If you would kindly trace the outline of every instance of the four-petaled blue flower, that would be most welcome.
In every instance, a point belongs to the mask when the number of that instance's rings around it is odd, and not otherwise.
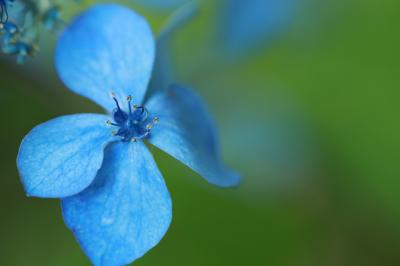
[[[154,94],[146,96],[146,89],[151,79],[156,79],[157,71],[152,75],[156,46],[151,30],[144,19],[129,9],[113,4],[101,4],[90,9],[75,19],[60,37],[56,50],[56,68],[62,80],[71,90],[92,100],[107,110],[108,115],[94,114],[81,114],[59,117],[35,127],[22,141],[17,160],[17,164],[22,182],[28,195],[47,198],[61,198],[63,217],[66,224],[73,232],[82,248],[94,265],[122,265],[127,264],[142,256],[159,242],[169,227],[172,215],[171,200],[162,176],[144,141],[148,142],[176,158],[213,184],[225,187],[236,185],[240,177],[222,165],[213,123],[211,118],[200,98],[187,88],[177,85],[148,88]],[[160,86],[159,82],[150,83]]]

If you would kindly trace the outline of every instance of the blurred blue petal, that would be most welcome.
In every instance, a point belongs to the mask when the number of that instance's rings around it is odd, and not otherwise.
[[[156,57],[151,80],[147,94],[148,96],[153,94],[157,91],[161,91],[166,89],[172,83],[174,74],[173,75],[172,64],[170,57],[170,47],[172,38],[175,36],[176,32],[197,15],[199,6],[197,1],[191,1],[184,5],[172,14],[169,18],[165,25],[160,32],[157,38],[156,49]]]
[[[68,88],[81,95],[85,96],[94,101],[109,111],[115,106],[109,95],[112,90],[118,98],[123,99],[128,95],[132,96],[134,102],[140,103],[144,96],[151,74],[155,53],[155,44],[150,27],[144,19],[128,8],[113,4],[100,4],[88,10],[74,20],[66,29],[60,38],[56,50],[55,61],[58,74]]]
[[[223,41],[229,52],[236,53],[242,53],[265,44],[266,41],[271,40],[275,35],[283,30],[283,28],[289,24],[294,14],[294,10],[297,0],[224,0],[221,10],[222,27],[221,32]]]
[[[93,114],[79,114],[60,117],[49,121],[34,128],[23,140],[21,144],[17,159],[17,165],[23,184],[28,195],[40,197],[50,197],[52,198],[70,196],[78,193],[88,187],[95,177],[98,170],[101,166],[103,159],[103,148],[113,139],[110,131],[105,124],[108,116]]]
[[[168,190],[151,154],[142,142],[132,143],[117,142],[106,149],[104,163],[92,185],[80,194],[62,200],[63,217],[66,224],[74,233],[80,244],[94,265],[126,265],[142,256],[159,242],[166,232],[170,224],[172,216],[172,206]]]
[[[198,95],[190,90],[180,86],[174,85],[168,88],[164,93],[159,93],[152,97],[146,105],[151,112],[158,115],[159,121],[152,130],[149,141],[157,147],[171,155],[195,171],[203,177],[209,182],[213,184],[225,187],[237,185],[240,178],[238,174],[231,171],[222,165],[214,123],[206,107]]]
[[[189,0],[134,0],[134,2],[138,3],[144,6],[146,6],[152,8],[163,10],[164,9],[170,9],[175,8],[180,5],[186,2],[191,1]]]

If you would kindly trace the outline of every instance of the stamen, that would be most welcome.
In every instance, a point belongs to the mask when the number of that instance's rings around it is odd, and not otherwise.
[[[132,98],[130,94],[129,96],[127,96],[128,105],[129,109],[129,115],[133,114],[132,113],[131,106],[131,102]]]
[[[129,110],[129,113],[121,109],[115,93],[111,93],[112,98],[116,104],[117,108],[114,109],[112,114],[113,120],[106,121],[106,124],[110,126],[116,126],[117,130],[112,131],[112,135],[120,137],[120,140],[124,142],[136,142],[140,140],[144,139],[150,134],[154,124],[158,122],[158,117],[149,118],[149,114],[147,109],[143,106],[137,105],[131,105],[132,98],[129,94],[126,98]],[[133,106],[134,110],[131,110]]]
[[[153,123],[156,124],[159,122],[159,118],[158,117],[154,117],[153,119]]]
[[[116,97],[116,94],[113,92],[111,92],[111,95],[117,106],[117,108],[120,112],[121,110],[121,109],[118,101]]]
[[[107,125],[112,126],[120,126],[118,124],[114,123],[109,120],[107,120],[106,123]]]

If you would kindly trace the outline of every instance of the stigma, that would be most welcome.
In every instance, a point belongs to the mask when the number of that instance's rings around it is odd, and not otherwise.
[[[116,105],[112,113],[113,122],[109,120],[105,123],[110,126],[114,126],[116,129],[111,132],[113,136],[120,137],[121,141],[128,142],[135,142],[139,140],[144,139],[148,137],[154,125],[158,122],[158,118],[154,117],[150,118],[148,111],[144,106],[135,105],[137,104],[132,105],[132,99],[131,95],[126,98],[128,109],[127,111],[123,111],[114,93],[110,94]]]

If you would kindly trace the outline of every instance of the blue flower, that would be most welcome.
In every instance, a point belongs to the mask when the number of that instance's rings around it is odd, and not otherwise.
[[[160,87],[146,89],[151,79],[158,79],[153,69],[156,47],[152,32],[144,19],[129,9],[113,4],[101,4],[90,9],[75,19],[66,29],[60,38],[56,49],[55,64],[62,81],[73,91],[94,101],[106,110],[107,114],[83,114],[69,115],[53,119],[34,128],[22,141],[16,162],[27,195],[48,198],[60,198],[64,221],[74,234],[82,248],[94,265],[122,265],[127,264],[142,256],[159,242],[169,227],[172,216],[171,200],[163,178],[145,142],[155,146],[174,157],[192,169],[212,184],[224,187],[236,185],[240,177],[222,165],[213,122],[204,104],[194,92],[182,86],[150,82]],[[152,91],[153,95],[146,95],[146,91]],[[159,67],[155,62],[154,69]]]

